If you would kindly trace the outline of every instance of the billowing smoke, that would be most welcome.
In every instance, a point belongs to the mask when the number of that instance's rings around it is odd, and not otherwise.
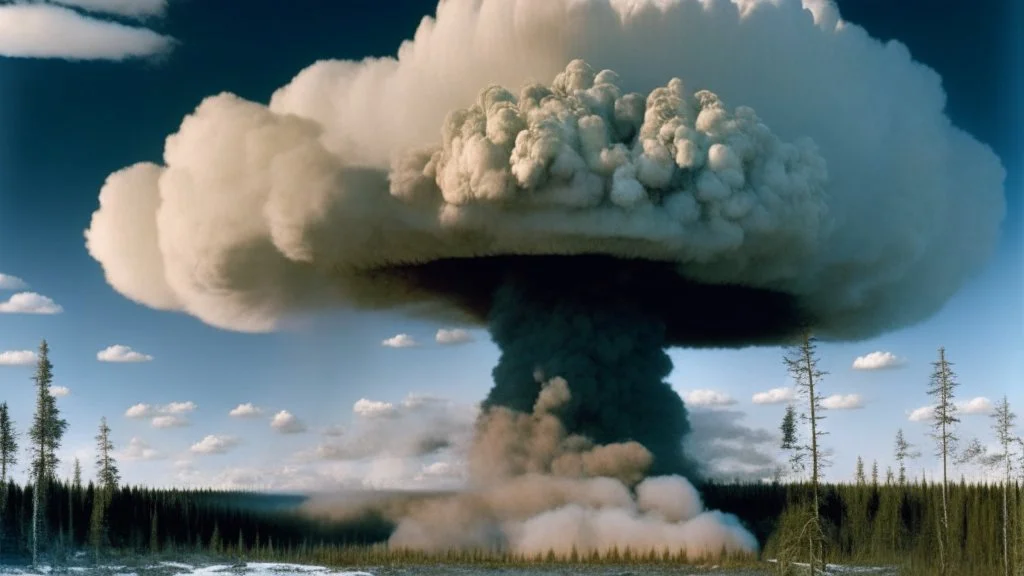
[[[826,0],[445,0],[394,58],[314,63],[274,95],[268,107],[225,93],[205,99],[166,142],[163,165],[140,163],[109,176],[85,239],[115,290],[149,307],[186,312],[214,326],[243,331],[271,331],[291,317],[331,306],[401,309],[430,318],[487,324],[502,353],[481,421],[507,427],[509,436],[482,427],[476,444],[500,448],[511,481],[476,475],[477,495],[533,482],[598,487],[619,498],[611,510],[575,501],[542,500],[544,506],[508,516],[474,504],[460,509],[520,547],[544,526],[586,526],[589,541],[605,543],[607,525],[632,525],[620,537],[690,538],[690,522],[651,521],[628,469],[649,459],[645,474],[694,476],[694,464],[680,446],[690,424],[686,408],[663,380],[671,369],[665,346],[739,346],[785,342],[807,328],[826,339],[861,339],[920,321],[932,315],[988,260],[1005,210],[1002,166],[992,151],[950,123],[939,77],[896,43],[882,44],[843,20]],[[541,446],[519,428],[535,430],[542,381],[566,380],[570,393],[539,421],[558,423],[559,441]]]

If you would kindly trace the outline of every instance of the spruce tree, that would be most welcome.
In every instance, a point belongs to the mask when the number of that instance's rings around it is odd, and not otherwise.
[[[789,460],[791,469],[798,474],[803,470],[804,466],[805,454],[799,445],[797,426],[797,417],[796,410],[793,404],[789,404],[786,409],[780,428],[781,436],[781,448],[786,451],[790,452],[790,456]]]
[[[863,459],[859,456],[857,458],[855,472],[855,480],[857,485],[864,485],[866,482]]]
[[[82,478],[81,471],[80,460],[76,457],[74,461],[73,467],[72,488],[76,490],[81,490],[82,486]]]
[[[895,458],[899,466],[898,471],[898,481],[900,485],[904,485],[907,479],[906,472],[906,461],[909,459],[915,459],[920,456],[920,453],[915,451],[913,445],[906,440],[901,428],[897,432],[895,444]]]
[[[877,460],[873,461],[871,476],[872,480],[872,487],[878,487],[879,473]]]
[[[936,455],[942,459],[942,474],[941,497],[942,505],[941,532],[939,540],[940,563],[942,574],[948,574],[949,532],[948,459],[955,454],[958,438],[953,428],[959,421],[956,404],[954,404],[955,390],[959,384],[952,369],[952,363],[947,360],[944,347],[939,347],[939,360],[933,363],[934,369],[927,393],[935,399],[931,437],[936,441],[937,449]]]
[[[2,557],[2,547],[5,530],[4,522],[7,503],[7,491],[8,473],[17,463],[17,453],[18,449],[16,428],[9,415],[7,403],[0,403],[0,557]]]
[[[96,458],[97,476],[97,481],[98,487],[110,494],[117,489],[120,478],[116,462],[113,457],[113,445],[109,437],[110,430],[105,417],[102,416],[98,435],[94,438],[97,442],[97,454]]]
[[[52,364],[49,359],[49,347],[44,339],[39,348],[36,372],[33,377],[36,387],[36,408],[32,426],[29,431],[32,456],[30,469],[33,480],[33,507],[31,540],[33,565],[37,565],[40,546],[45,537],[46,529],[46,517],[45,513],[47,490],[55,475],[56,468],[59,462],[56,453],[60,446],[67,424],[66,420],[61,418],[55,399],[50,390],[53,383]]]
[[[826,433],[819,427],[819,422],[824,419],[822,403],[823,396],[819,392],[820,380],[828,373],[817,369],[816,340],[809,332],[805,332],[799,343],[789,349],[784,359],[787,369],[807,403],[808,413],[801,415],[801,419],[807,423],[809,428],[809,444],[803,447],[809,457],[811,464],[812,507],[811,516],[807,525],[808,535],[810,572],[812,576],[817,573],[819,564],[824,570],[823,559],[824,533],[821,523],[820,512],[820,479],[827,462],[822,451],[821,439]]]

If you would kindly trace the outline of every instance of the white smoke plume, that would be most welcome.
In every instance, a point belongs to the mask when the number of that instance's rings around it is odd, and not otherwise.
[[[937,310],[989,258],[1004,214],[1003,168],[992,150],[949,123],[939,76],[913,60],[901,43],[881,43],[843,20],[829,2],[786,0],[448,0],[392,58],[316,62],[275,94],[268,107],[226,93],[207,98],[168,140],[162,165],[142,163],[111,175],[100,194],[100,205],[86,234],[88,248],[118,292],[153,308],[185,311],[215,326],[246,331],[273,330],[288,315],[327,305],[384,306],[445,299],[400,282],[374,283],[374,274],[392,267],[459,257],[592,253],[670,262],[690,281],[768,289],[794,297],[823,338],[862,338],[924,319]]]

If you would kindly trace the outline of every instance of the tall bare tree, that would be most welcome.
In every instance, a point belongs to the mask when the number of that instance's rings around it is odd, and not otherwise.
[[[1009,539],[1009,513],[1008,494],[1010,487],[1014,444],[1016,444],[1016,438],[1014,434],[1014,426],[1017,417],[1011,410],[1006,395],[996,407],[993,413],[993,428],[1002,451],[989,459],[992,464],[1003,464],[1004,474],[1002,496],[1003,518],[1002,516],[1004,576],[1009,576],[1010,572]]]
[[[954,430],[955,425],[959,422],[957,406],[954,402],[956,388],[959,384],[952,369],[953,364],[946,359],[945,348],[940,346],[938,360],[932,363],[934,368],[927,393],[935,399],[931,436],[937,443],[937,454],[942,460],[942,513],[941,532],[939,536],[940,562],[943,574],[949,573],[947,560],[949,527],[948,496],[948,461],[956,452],[958,438]]]
[[[816,351],[816,341],[810,332],[805,332],[799,343],[789,349],[784,358],[784,362],[800,393],[807,403],[808,412],[801,415],[801,419],[808,425],[809,431],[808,444],[803,447],[809,457],[811,466],[812,508],[811,517],[807,525],[808,535],[810,572],[812,576],[817,573],[819,564],[824,570],[823,559],[824,532],[821,525],[820,512],[820,481],[823,469],[828,464],[822,452],[821,439],[826,433],[819,427],[819,422],[824,419],[822,402],[823,397],[818,391],[821,379],[828,373],[819,369]]]

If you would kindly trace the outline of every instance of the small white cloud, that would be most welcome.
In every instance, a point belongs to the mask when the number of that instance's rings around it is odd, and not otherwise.
[[[407,334],[401,333],[382,341],[381,345],[386,347],[397,348],[405,348],[417,346],[417,343],[414,338]]]
[[[131,58],[146,57],[166,53],[175,43],[173,38],[159,34],[147,28],[130,26],[116,22],[87,16],[74,10],[58,6],[38,3],[0,5],[0,56],[27,58],[54,58],[72,60],[108,60],[119,61]],[[95,0],[67,0],[66,3],[101,4]],[[106,12],[111,12],[112,2],[107,2]],[[117,4],[128,4],[127,0]]]
[[[935,406],[925,406],[913,410],[909,413],[908,420],[912,422],[920,422],[933,419]]]
[[[0,273],[0,290],[26,290],[30,287],[25,281],[20,278],[10,275]]]
[[[875,351],[863,356],[857,357],[853,362],[852,369],[866,371],[887,369],[901,366],[906,362],[889,351]]]
[[[850,394],[846,395],[836,394],[827,397],[822,400],[822,406],[827,409],[832,410],[846,410],[863,408],[863,400],[861,396],[857,394]]]
[[[139,438],[133,437],[130,441],[128,447],[120,453],[120,457],[125,460],[154,460],[160,458],[159,452],[151,447]]]
[[[457,328],[455,329],[439,329],[435,336],[436,343],[443,345],[452,345],[473,342],[473,335],[467,330]]]
[[[193,412],[198,407],[193,401],[187,401],[185,402],[173,402],[163,407],[161,411],[170,414],[181,414]]]
[[[301,433],[306,431],[306,427],[296,416],[285,410],[283,410],[274,415],[271,421],[271,427],[283,434],[292,434]]]
[[[110,346],[103,350],[97,353],[97,359],[102,362],[123,363],[135,363],[152,361],[153,357],[149,355],[138,352],[127,346],[118,344]]]
[[[371,400],[363,398],[355,402],[353,406],[353,412],[359,416],[367,418],[384,417],[392,415],[396,412],[396,408],[393,404],[385,402]]]
[[[753,395],[752,400],[754,404],[776,404],[788,402],[795,398],[795,389],[790,387],[781,387],[769,390],[765,392],[760,392]]]
[[[52,396],[59,398],[68,396],[71,392],[69,388],[62,386],[51,386],[49,389]]]
[[[0,313],[19,314],[30,314],[51,315],[63,312],[63,308],[51,299],[37,293],[31,292],[20,292],[13,295],[5,301],[0,301]],[[4,7],[0,6],[1,11]]]
[[[993,408],[993,403],[988,398],[982,397],[976,397],[966,402],[959,404],[959,408],[963,413],[972,415],[987,414],[991,412]]]
[[[164,415],[162,416],[157,416],[152,419],[151,424],[154,428],[162,428],[160,429],[173,428],[186,427],[190,424],[188,420],[180,416],[174,415]]]
[[[238,439],[231,436],[217,435],[208,435],[200,441],[191,446],[190,451],[197,454],[224,454],[239,444]]]
[[[0,352],[0,366],[26,366],[35,364],[37,360],[37,356],[35,352],[28,350],[23,350],[19,351],[10,351]]]
[[[148,418],[157,412],[152,408],[154,407],[148,404],[140,403],[132,406],[125,411],[125,416],[129,418]]]
[[[708,389],[699,389],[688,392],[686,392],[683,397],[686,404],[697,406],[703,406],[707,407],[716,406],[726,406],[736,404],[736,400],[725,394],[720,392]]]
[[[104,13],[128,18],[143,19],[153,17],[161,17],[165,14],[167,7],[167,0],[49,0],[54,3],[81,9],[89,12]]]
[[[251,403],[240,404],[229,412],[229,416],[239,418],[247,418],[256,417],[262,415],[264,411],[260,408]]]

